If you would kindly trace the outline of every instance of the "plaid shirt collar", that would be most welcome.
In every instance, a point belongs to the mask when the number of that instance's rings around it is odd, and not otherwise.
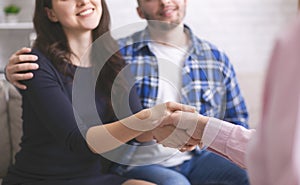
[[[149,44],[154,41],[150,38],[150,33],[148,27],[146,27],[144,31],[140,32],[139,37],[134,38],[132,41],[137,44],[133,49],[134,52],[138,52],[140,50],[145,47],[149,47]],[[189,35],[191,43],[191,48],[193,48],[194,49],[189,52],[191,52],[190,54],[194,53],[197,57],[198,54],[199,56],[202,50],[200,45],[200,48],[198,43],[197,45],[198,39],[197,38],[192,31],[188,26],[184,24],[184,31]]]

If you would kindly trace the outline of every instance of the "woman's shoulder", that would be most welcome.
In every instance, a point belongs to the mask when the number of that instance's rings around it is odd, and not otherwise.
[[[39,68],[48,69],[53,69],[51,70],[55,69],[52,63],[47,57],[46,55],[39,50],[35,48],[33,48],[31,52],[31,53],[28,54],[34,55],[38,57],[38,59],[39,60],[35,61],[39,66]]]
[[[34,73],[34,76],[43,76],[47,75],[49,77],[51,76],[55,78],[59,78],[59,76],[60,76],[58,71],[54,66],[50,59],[48,58],[47,57],[44,53],[39,50],[35,48],[33,48],[30,54],[33,55],[35,55],[39,58],[37,59],[39,60],[35,61],[39,66],[39,70],[33,70],[32,73]]]
[[[50,62],[44,54],[39,50],[35,48],[32,48],[32,51],[28,54],[35,55],[39,58],[38,59],[37,62],[46,61]]]

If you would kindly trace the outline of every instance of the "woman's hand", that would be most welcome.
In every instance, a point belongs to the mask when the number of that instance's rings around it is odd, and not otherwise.
[[[174,102],[168,102],[166,103],[160,104],[148,109],[143,110],[133,116],[131,116],[123,120],[122,121],[123,124],[128,127],[134,130],[141,131],[148,131],[152,130],[158,126],[163,123],[169,123],[171,120],[170,114],[176,111],[188,112],[192,113],[195,112],[195,108],[191,106],[186,105]]]

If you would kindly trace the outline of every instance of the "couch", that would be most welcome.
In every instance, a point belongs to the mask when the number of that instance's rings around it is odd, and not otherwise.
[[[16,153],[20,148],[19,144],[21,139],[22,133],[22,121],[21,117],[22,113],[21,106],[21,97],[18,91],[10,84],[5,80],[0,80],[0,185],[2,180],[6,173],[9,165],[14,162],[14,157]]]

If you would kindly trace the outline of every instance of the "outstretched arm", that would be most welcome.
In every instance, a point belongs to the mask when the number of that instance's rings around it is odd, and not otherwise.
[[[234,125],[230,123],[217,119],[213,118],[209,118],[209,120],[206,125],[204,129],[202,139],[203,145],[208,147],[212,151],[221,155],[229,159],[240,166],[246,169],[246,160],[245,160],[247,148],[250,141],[256,131],[253,129],[247,129],[239,125]]]
[[[183,130],[191,137],[197,140],[201,140],[201,144],[214,152],[219,154],[231,160],[240,166],[245,168],[245,155],[248,144],[252,136],[255,132],[255,130],[249,130],[239,125],[235,125],[228,122],[213,118],[211,118],[194,113],[176,111],[171,115],[172,121],[168,123],[164,123],[164,125],[173,125],[179,130]],[[168,147],[172,147],[172,144],[167,144]],[[181,139],[186,139],[185,137]],[[186,142],[188,144],[190,143]]]
[[[98,126],[91,127],[87,132],[86,137],[88,143],[91,150],[97,153],[103,153],[111,150],[119,146],[140,135],[145,132],[150,131],[156,128],[160,123],[170,119],[170,114],[175,111],[179,111],[194,112],[194,108],[189,106],[173,102],[167,102],[167,103],[156,105],[155,107],[143,110],[131,116],[121,120],[109,124]],[[98,141],[104,141],[102,140],[108,141],[104,143]]]

